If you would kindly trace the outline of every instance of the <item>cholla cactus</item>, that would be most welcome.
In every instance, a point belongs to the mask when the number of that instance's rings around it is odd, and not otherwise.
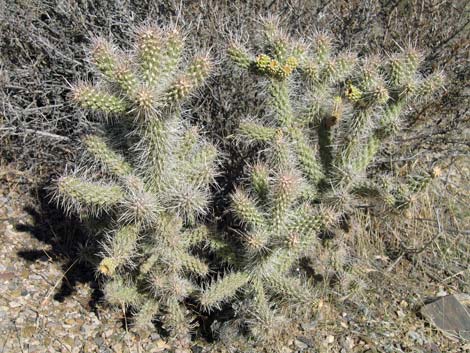
[[[181,62],[184,38],[177,28],[160,28],[153,25],[148,25],[135,30],[135,48],[128,52],[121,51],[104,39],[95,39],[90,55],[102,78],[98,84],[79,83],[72,88],[72,100],[81,107],[97,114],[108,129],[108,134],[89,135],[83,139],[87,157],[82,168],[73,173],[67,173],[56,181],[56,200],[68,211],[77,213],[83,217],[107,217],[109,226],[102,234],[102,256],[97,269],[107,280],[104,291],[107,299],[112,303],[131,308],[135,313],[135,321],[138,326],[145,327],[158,317],[179,345],[188,343],[192,319],[183,302],[197,291],[196,279],[204,278],[209,272],[209,266],[191,250],[207,238],[209,230],[198,222],[208,209],[210,185],[215,181],[218,153],[215,146],[203,138],[197,128],[189,126],[182,118],[181,106],[185,98],[201,86],[210,73],[212,64],[207,54],[196,55],[188,64]],[[116,141],[116,136],[125,136],[123,140]]]
[[[444,85],[444,76],[440,71],[423,78],[418,71],[422,56],[415,49],[409,48],[387,60],[374,55],[360,59],[350,51],[335,53],[332,39],[325,33],[316,33],[309,41],[301,42],[294,40],[279,30],[279,23],[272,19],[265,22],[263,52],[253,56],[240,43],[232,43],[228,51],[228,56],[238,66],[260,76],[268,94],[266,107],[269,112],[264,118],[242,120],[236,137],[244,144],[264,146],[265,158],[270,168],[277,170],[297,168],[308,184],[303,196],[313,201],[320,201],[322,196],[334,190],[345,189],[350,193],[357,183],[368,181],[366,171],[384,142],[399,131],[401,119],[409,102],[428,98]]]
[[[225,302],[229,302],[239,294],[244,297],[241,310],[244,314],[243,319],[250,329],[254,337],[263,345],[273,345],[281,347],[285,342],[281,337],[292,333],[297,322],[289,319],[295,313],[303,318],[311,314],[319,299],[313,286],[306,278],[292,271],[302,258],[310,256],[317,251],[319,244],[318,233],[327,226],[331,217],[326,216],[327,211],[320,212],[306,202],[302,202],[299,197],[306,185],[300,176],[290,171],[280,171],[274,175],[265,165],[259,164],[250,169],[251,179],[244,189],[237,189],[231,196],[233,212],[243,226],[240,242],[243,250],[238,262],[232,266],[232,271],[206,287],[201,293],[200,302],[206,310],[218,308]]]
[[[301,258],[312,264],[321,262],[322,254],[329,253],[314,270],[331,279],[331,270],[340,278],[349,276],[350,258],[342,240],[336,236],[334,229],[349,218],[363,198],[380,202],[385,207],[399,210],[408,204],[413,194],[422,190],[437,173],[425,173],[415,176],[408,176],[404,183],[390,183],[388,176],[378,176],[366,172],[383,143],[399,131],[401,119],[409,103],[417,99],[426,99],[442,87],[444,79],[440,72],[423,78],[418,72],[421,56],[415,49],[407,49],[387,60],[376,56],[360,58],[350,51],[336,53],[332,40],[327,34],[319,32],[306,42],[296,41],[281,31],[277,20],[267,20],[263,33],[264,42],[256,46],[262,51],[253,55],[238,42],[231,43],[227,54],[235,65],[259,78],[266,93],[266,116],[242,120],[235,138],[244,146],[259,146],[262,162],[249,170],[251,182],[248,192],[238,188],[232,195],[233,212],[242,224],[239,232],[245,248],[243,259],[233,273],[215,282],[202,293],[201,302],[204,306],[212,308],[240,293],[240,288],[245,288],[244,296],[249,297],[252,317],[247,318],[254,328],[276,309],[282,316],[293,319],[292,311],[298,303],[308,303],[308,309],[317,301],[309,279],[295,271]],[[269,340],[273,337],[266,332],[264,338]]]
[[[55,198],[67,211],[76,213],[85,220],[95,220],[102,252],[96,270],[106,278],[104,292],[110,302],[134,310],[136,326],[147,327],[157,318],[170,333],[177,348],[187,349],[196,311],[192,312],[183,304],[195,298],[203,310],[212,311],[229,302],[234,306],[235,318],[223,326],[219,334],[237,341],[234,335],[248,328],[252,338],[270,351],[280,350],[298,325],[298,319],[310,315],[320,300],[311,272],[322,277],[324,283],[339,282],[338,288],[363,286],[345,242],[338,234],[347,232],[348,222],[364,198],[389,209],[399,210],[408,206],[416,193],[423,189],[440,171],[403,176],[404,182],[396,183],[390,176],[371,173],[370,166],[384,142],[399,131],[401,119],[411,101],[429,98],[443,85],[443,75],[439,72],[423,78],[418,72],[421,56],[416,50],[409,49],[386,60],[375,56],[359,59],[352,51],[336,52],[331,38],[326,33],[318,33],[308,41],[296,41],[280,30],[278,21],[268,19],[265,23],[262,44],[255,55],[238,43],[232,43],[227,53],[238,67],[260,79],[262,93],[266,93],[266,116],[242,120],[235,141],[261,149],[248,171],[247,181],[231,194],[231,212],[238,222],[230,231],[230,236],[214,236],[201,221],[208,209],[211,186],[217,173],[218,149],[182,119],[182,104],[208,77],[212,64],[207,54],[197,55],[187,64],[182,60],[184,39],[176,28],[164,29],[150,25],[135,30],[135,48],[126,53],[102,38],[94,41],[90,56],[102,78],[98,84],[79,83],[72,88],[72,98],[80,107],[94,112],[103,124],[105,133],[87,136],[82,140],[86,150],[82,166],[57,179]],[[231,269],[209,277],[209,264],[200,257],[202,246],[208,246],[217,256],[210,257],[218,269]]]

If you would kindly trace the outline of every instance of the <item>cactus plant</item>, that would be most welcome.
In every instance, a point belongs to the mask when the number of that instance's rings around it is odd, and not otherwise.
[[[157,318],[171,334],[175,347],[187,350],[196,315],[201,311],[213,312],[231,304],[235,317],[219,327],[219,337],[242,343],[243,351],[279,351],[297,329],[299,321],[311,315],[321,301],[312,272],[325,283],[347,290],[364,285],[346,242],[342,237],[364,200],[392,212],[399,212],[439,174],[439,170],[407,175],[399,181],[371,166],[384,143],[400,131],[400,123],[411,101],[429,98],[442,87],[444,79],[440,72],[424,77],[418,72],[421,55],[411,48],[385,59],[375,56],[360,58],[350,51],[336,52],[331,37],[320,31],[307,41],[295,40],[281,30],[278,20],[270,19],[264,22],[262,41],[254,56],[237,41],[230,44],[227,53],[234,65],[259,81],[260,96],[265,94],[265,115],[242,120],[232,140],[257,152],[247,159],[246,180],[229,195],[230,211],[237,223],[218,228],[227,231],[215,234],[201,221],[207,212],[220,154],[215,146],[202,136],[199,130],[185,121],[182,107],[189,95],[204,83],[213,66],[207,54],[196,55],[188,65],[182,60],[184,40],[178,29],[147,25],[135,30],[135,47],[129,51],[120,50],[103,38],[94,40],[90,56],[100,74],[99,84],[79,83],[72,88],[72,99],[83,109],[94,112],[102,126],[100,133],[83,137],[85,153],[80,166],[57,179],[54,196],[57,202],[92,225],[102,246],[97,271],[105,278],[104,293],[109,302],[133,310],[135,326],[149,327]],[[189,301],[200,306],[192,312],[184,305]],[[207,246],[215,253],[203,259]]]
[[[421,56],[417,50],[411,48],[385,59],[375,56],[360,58],[350,51],[336,52],[332,40],[326,33],[318,32],[308,41],[295,40],[281,30],[279,22],[272,18],[265,21],[261,42],[256,46],[256,55],[237,41],[231,43],[227,52],[229,59],[243,72],[259,80],[260,93],[266,96],[264,116],[242,120],[234,138],[243,146],[257,147],[258,152],[253,159],[254,166],[248,169],[247,185],[237,187],[231,196],[232,212],[240,225],[228,240],[243,249],[231,272],[214,281],[203,290],[200,299],[201,305],[210,311],[225,302],[237,303],[243,297],[243,304],[232,324],[243,322],[251,329],[249,337],[263,347],[281,347],[281,329],[293,330],[301,313],[309,313],[319,301],[313,279],[300,269],[305,262],[326,280],[336,278],[339,284],[361,285],[360,275],[355,270],[345,242],[339,235],[365,198],[393,212],[408,206],[411,198],[437,176],[436,170],[407,176],[405,180],[392,182],[389,175],[381,175],[369,168],[385,142],[396,134],[410,102],[427,98],[443,86],[444,78],[440,72],[424,77],[418,72]],[[223,329],[232,333],[238,331],[229,324]]]
[[[97,232],[102,248],[97,270],[105,279],[104,292],[108,302],[134,310],[134,323],[141,328],[152,326],[152,320],[159,319],[178,345],[187,346],[192,326],[192,318],[185,306],[185,300],[196,293],[197,281],[208,275],[209,265],[192,251],[207,237],[208,228],[200,222],[208,210],[211,186],[217,173],[218,149],[184,119],[182,105],[187,97],[204,83],[211,71],[212,61],[206,53],[196,54],[189,63],[182,61],[184,37],[177,27],[161,28],[151,24],[135,29],[135,47],[127,51],[116,48],[110,41],[100,38],[93,40],[90,58],[98,70],[100,79],[97,84],[81,83],[72,86],[72,99],[79,107],[96,114],[102,126],[100,133],[83,137],[85,157],[77,169],[58,178],[55,185],[55,198],[67,211],[79,214],[85,220],[99,219]]]

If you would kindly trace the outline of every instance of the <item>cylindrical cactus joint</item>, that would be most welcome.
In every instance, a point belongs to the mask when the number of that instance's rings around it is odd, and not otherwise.
[[[117,59],[115,49],[111,43],[103,38],[96,38],[92,41],[91,56],[94,63],[97,67],[104,75],[108,77],[112,77],[116,68],[117,64]]]
[[[231,43],[227,51],[227,53],[229,57],[235,64],[241,68],[245,69],[249,69],[252,64],[252,59],[251,59],[249,54],[245,48],[243,48],[240,44],[233,42],[235,43]]]
[[[121,98],[84,83],[76,85],[72,89],[72,99],[82,107],[82,108],[89,109],[99,112],[111,114],[112,113],[124,113],[127,109],[127,103]]]

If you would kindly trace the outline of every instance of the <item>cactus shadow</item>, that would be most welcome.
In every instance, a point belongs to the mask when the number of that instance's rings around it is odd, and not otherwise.
[[[46,252],[42,250],[25,248],[17,252],[18,256],[29,262],[41,261],[45,262],[50,261],[58,263],[62,270],[63,276],[56,288],[53,299],[62,302],[74,293],[78,284],[88,284],[92,290],[88,305],[91,311],[96,311],[96,305],[103,296],[96,278],[92,266],[80,261],[83,250],[92,244],[93,240],[77,217],[68,216],[51,202],[45,185],[42,185],[32,191],[32,194],[37,201],[35,206],[25,206],[24,211],[30,215],[30,221],[16,224],[15,229],[22,232],[27,232],[41,242],[50,246],[50,250]]]

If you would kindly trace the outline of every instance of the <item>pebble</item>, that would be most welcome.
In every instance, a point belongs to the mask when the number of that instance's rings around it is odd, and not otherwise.
[[[308,345],[302,341],[298,339],[297,338],[294,342],[294,343],[296,347],[297,348],[301,350],[307,349],[308,347]]]
[[[302,323],[301,326],[304,331],[314,330],[317,326],[318,322],[317,320],[306,323]]]
[[[104,332],[104,336],[105,338],[109,338],[114,332],[114,330],[113,329],[109,329]]]
[[[96,337],[94,340],[94,341],[98,346],[102,346],[104,343],[104,341],[102,337]]]
[[[302,342],[308,346],[308,347],[312,347],[314,346],[314,342],[311,338],[304,336],[300,336],[296,338],[298,339],[297,340]]]
[[[14,301],[11,301],[9,304],[10,307],[12,308],[16,308],[22,306],[22,304],[18,302]]]
[[[345,352],[352,352],[353,349],[355,345],[355,343],[353,338],[349,336],[347,336],[347,337],[341,340],[341,345],[343,348]]]
[[[408,331],[407,336],[415,342],[420,345],[421,345],[425,342],[424,341],[420,335],[415,331]]]

